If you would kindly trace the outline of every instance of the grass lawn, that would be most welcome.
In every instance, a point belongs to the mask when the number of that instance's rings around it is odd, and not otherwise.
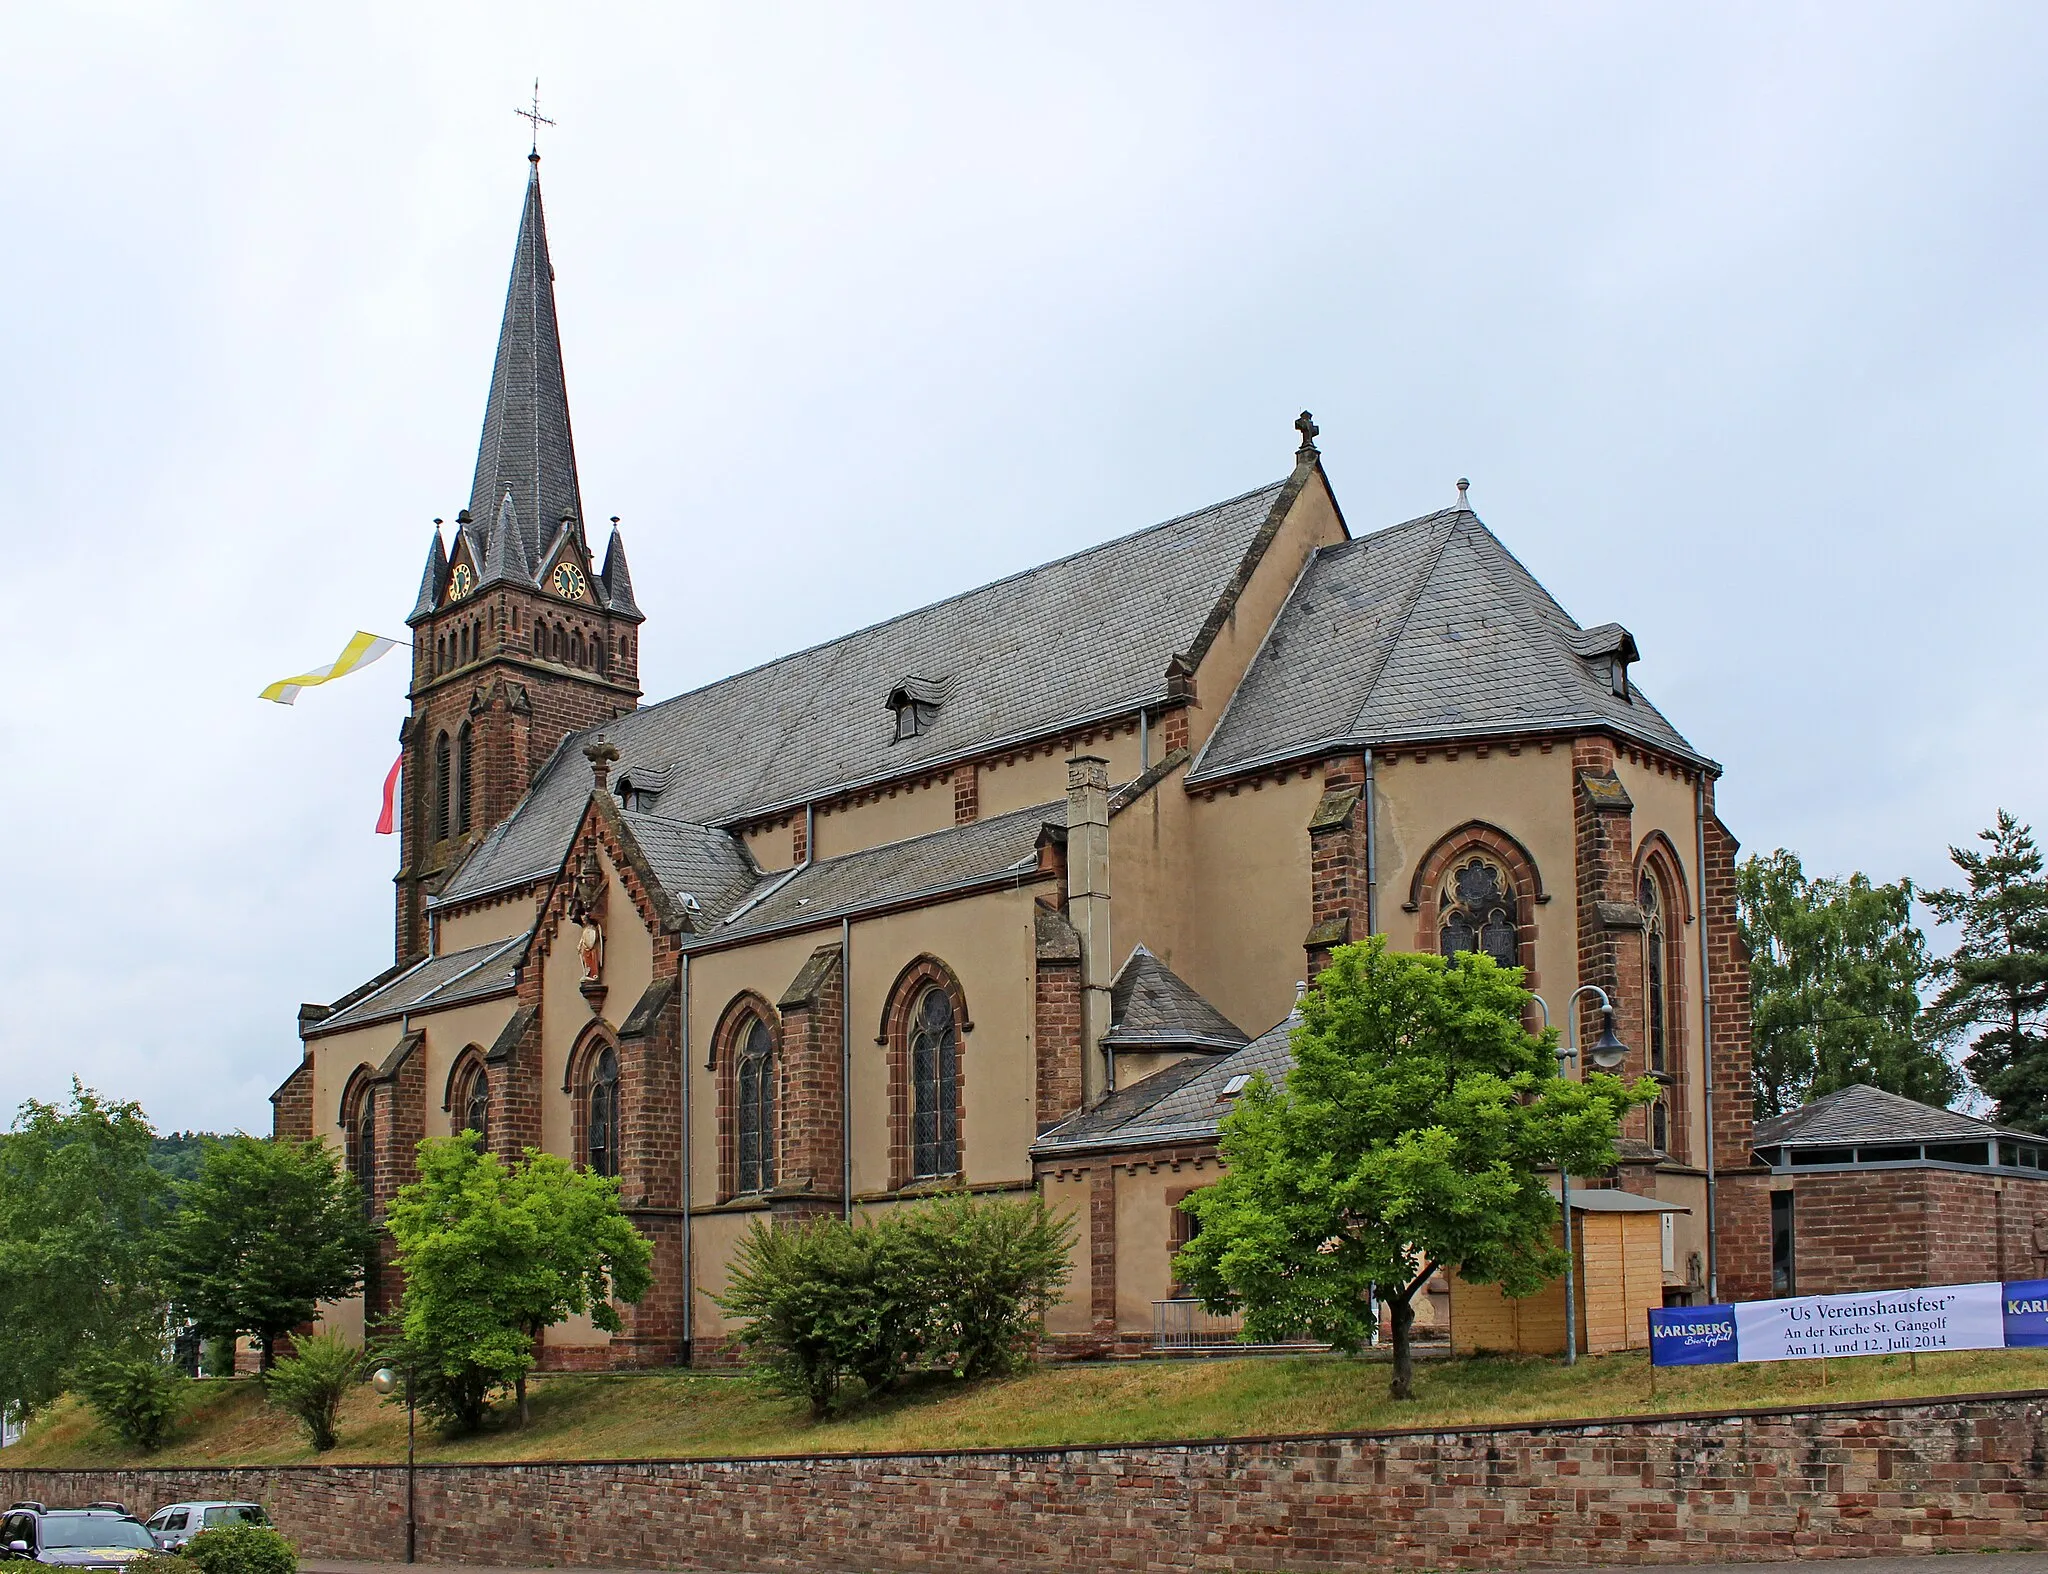
[[[1479,1358],[1418,1362],[1416,1400],[1400,1405],[1388,1400],[1385,1362],[1318,1357],[1058,1365],[973,1385],[936,1381],[821,1423],[749,1379],[678,1374],[544,1377],[532,1381],[532,1424],[523,1431],[505,1414],[477,1436],[446,1440],[423,1428],[420,1457],[428,1462],[619,1459],[1138,1441],[1254,1434],[1445,1426],[1750,1407],[2048,1387],[2048,1352],[1992,1351],[1921,1356],[1915,1372],[1904,1355],[1828,1362],[1809,1362],[1668,1369],[1658,1373],[1653,1400],[1646,1356],[1640,1353],[1583,1360],[1573,1371],[1543,1359]],[[0,1467],[381,1462],[404,1458],[405,1414],[363,1388],[344,1406],[337,1449],[315,1456],[294,1421],[267,1406],[253,1379],[201,1384],[170,1443],[145,1456],[109,1438],[80,1403],[67,1399],[33,1424],[22,1442],[0,1452]]]

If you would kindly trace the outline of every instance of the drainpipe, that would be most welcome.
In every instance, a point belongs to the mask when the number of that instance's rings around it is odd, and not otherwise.
[[[850,940],[851,934],[850,916],[842,917],[841,983],[842,993],[841,1073],[842,1163],[842,1217],[850,1222],[852,1216],[851,1099],[851,1021],[853,1005]]]
[[[805,805],[805,866],[816,861],[815,846],[815,805],[808,801]]]
[[[1707,1253],[1707,1292],[1709,1303],[1718,1304],[1717,1159],[1713,1104],[1711,981],[1707,939],[1707,913],[1705,875],[1704,772],[1695,781],[1697,923],[1701,986],[1702,1108],[1706,1127]]]
[[[1110,934],[1109,827],[1106,760],[1085,754],[1068,760],[1067,825],[1068,919],[1080,935],[1082,951],[1084,1107],[1094,1107],[1113,1087],[1113,1070],[1106,1058],[1110,1051],[1102,1042],[1110,1028],[1113,969]]]
[[[1368,747],[1364,753],[1364,786],[1363,805],[1366,840],[1366,887],[1365,916],[1367,937],[1377,932],[1377,870],[1376,859],[1377,843],[1375,821],[1376,813],[1375,764],[1373,751]]]
[[[693,1256],[692,1248],[694,1228],[691,1210],[691,1071],[689,1042],[690,1036],[690,954],[683,951],[679,962],[681,1095],[680,1193],[682,1219],[682,1342],[686,1364],[691,1358],[694,1317]]]
[[[1150,719],[1148,709],[1141,707],[1139,714],[1140,752],[1140,762],[1141,774],[1149,769],[1151,764],[1149,731]]]

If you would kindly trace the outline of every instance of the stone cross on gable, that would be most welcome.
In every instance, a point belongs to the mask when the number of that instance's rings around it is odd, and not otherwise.
[[[1297,452],[1301,456],[1311,455],[1319,452],[1314,441],[1319,432],[1310,412],[1304,410],[1293,424],[1296,429],[1301,435],[1301,442]]]

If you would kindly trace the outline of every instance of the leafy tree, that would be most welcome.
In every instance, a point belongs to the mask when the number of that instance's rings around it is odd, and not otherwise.
[[[125,1354],[139,1341],[160,1340],[164,1329],[163,1302],[156,1270],[156,1237],[167,1185],[149,1163],[151,1129],[138,1105],[108,1102],[74,1082],[68,1109],[32,1101],[23,1104],[11,1131],[0,1135],[0,1352],[0,1410],[29,1414],[57,1399],[87,1356]]]
[[[474,1132],[419,1144],[419,1179],[401,1188],[386,1214],[406,1286],[399,1316],[401,1358],[411,1361],[420,1403],[447,1425],[469,1431],[481,1424],[492,1393],[508,1385],[516,1389],[522,1425],[527,1419],[525,1376],[532,1366],[534,1342],[549,1326],[585,1312],[599,1328],[616,1333],[622,1325],[613,1301],[637,1302],[651,1284],[651,1247],[621,1211],[618,1182],[576,1169],[559,1157],[531,1149],[511,1166],[481,1151]]]
[[[200,1160],[211,1147],[226,1139],[216,1134],[200,1132],[179,1132],[159,1135],[153,1138],[150,1155],[150,1164],[173,1183],[194,1180],[199,1172]]]
[[[880,1396],[925,1355],[931,1334],[927,1257],[898,1212],[876,1221],[849,1222],[827,1216],[784,1228],[756,1221],[741,1239],[730,1268],[726,1293],[715,1300],[726,1313],[745,1322],[739,1337],[759,1371],[774,1388],[809,1402],[813,1417],[824,1417],[849,1379],[858,1381],[868,1396]]]
[[[247,1332],[260,1340],[267,1372],[279,1337],[312,1319],[319,1302],[346,1298],[360,1288],[373,1236],[364,1216],[359,1188],[327,1145],[236,1136],[215,1142],[200,1155],[196,1178],[178,1189],[179,1209],[165,1229],[164,1271],[174,1302],[207,1338],[232,1338]]]
[[[139,1349],[125,1353],[92,1355],[84,1361],[76,1381],[90,1408],[116,1437],[146,1452],[155,1452],[169,1434],[183,1408],[188,1379],[164,1364],[151,1350]]]
[[[301,1421],[316,1452],[324,1452],[336,1446],[338,1409],[349,1390],[363,1378],[367,1362],[365,1352],[335,1329],[296,1341],[293,1354],[276,1360],[264,1379],[266,1398]]]
[[[1736,872],[1739,922],[1750,955],[1755,1113],[1759,1120],[1784,1113],[1812,1099],[1860,1082],[1937,1106],[1948,1106],[1962,1090],[1962,1074],[1923,1029],[1920,991],[1935,971],[1924,936],[1912,920],[1910,881],[1879,885],[1860,872],[1844,878],[1807,877],[1796,854],[1783,850],[1745,859]]]
[[[1412,1299],[1440,1267],[1516,1296],[1532,1293],[1564,1270],[1564,1251],[1552,1241],[1560,1210],[1543,1170],[1562,1162],[1577,1174],[1612,1166],[1621,1113],[1654,1094],[1647,1079],[1633,1086],[1593,1071],[1580,1083],[1557,1076],[1553,1031],[1533,1037],[1522,1024],[1529,997],[1519,974],[1474,951],[1448,958],[1394,953],[1377,937],[1340,948],[1305,999],[1283,1088],[1256,1076],[1220,1129],[1224,1176],[1183,1203],[1201,1229],[1175,1260],[1176,1272],[1214,1312],[1242,1309],[1248,1335],[1268,1342],[1302,1332],[1355,1352],[1374,1328],[1373,1296],[1388,1305],[1393,1337],[1392,1397],[1412,1398]]]
[[[952,1193],[903,1209],[900,1214],[920,1257],[933,1317],[932,1347],[960,1378],[973,1379],[1015,1370],[1028,1360],[1043,1325],[1044,1314],[1070,1276],[1075,1224],[1052,1214],[1041,1200],[977,1199],[965,1193]]]
[[[1940,964],[1940,974],[1947,982],[1928,1011],[1935,1032],[1947,1041],[1969,1040],[1964,1064],[1972,1079],[1994,1102],[1997,1121],[2018,1129],[2048,1134],[2048,879],[2030,828],[2002,809],[1994,826],[1978,834],[1985,851],[1950,847],[1950,858],[1965,877],[1965,886],[1927,893],[1924,900],[1943,922],[1960,924],[1963,935],[1954,952]]]

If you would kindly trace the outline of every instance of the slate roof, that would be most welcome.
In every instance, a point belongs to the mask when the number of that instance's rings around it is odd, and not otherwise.
[[[412,1010],[437,1009],[513,989],[512,973],[527,937],[523,933],[466,950],[425,959],[348,1007],[309,1026],[307,1036],[316,1036],[393,1018]]]
[[[700,948],[792,923],[810,924],[846,912],[927,895],[964,885],[1024,875],[1036,870],[1038,839],[1046,826],[1065,828],[1065,803],[1058,801],[805,865],[762,879],[751,902],[742,901],[716,924],[697,922],[696,935],[685,937],[686,947]]]
[[[664,892],[675,901],[696,898],[691,920],[699,925],[727,914],[762,883],[763,876],[741,842],[729,833],[690,822],[667,819],[647,812],[621,811],[621,820],[631,832]]]
[[[1999,1137],[2040,1140],[2032,1134],[2006,1129],[1953,1110],[1934,1107],[1866,1085],[1857,1083],[1754,1126],[1754,1148],[1831,1146],[1983,1141]]]
[[[1220,1058],[1190,1057],[1122,1090],[1041,1136],[1031,1151],[1036,1158],[1075,1152],[1150,1147],[1172,1143],[1215,1140],[1221,1118],[1233,1107],[1222,1091],[1234,1076],[1262,1071],[1274,1084],[1283,1081],[1292,1064],[1291,1038],[1300,1018],[1291,1015],[1234,1053]]]
[[[1192,783],[1329,747],[1351,748],[1549,728],[1602,725],[1708,765],[1643,694],[1616,697],[1596,654],[1634,644],[1617,624],[1583,631],[1472,512],[1460,505],[1317,551],[1298,581],[1249,671],[1189,773]]]
[[[651,813],[711,826],[796,805],[811,798],[1163,700],[1168,662],[1192,643],[1229,585],[1287,483],[1277,483],[995,582],[618,718],[600,729],[620,750],[619,774],[671,770]],[[438,899],[442,905],[547,876],[558,866],[591,787],[578,734],[565,741],[512,815],[487,837]],[[907,673],[947,686],[932,727],[899,743],[886,700]]]
[[[1231,1051],[1249,1042],[1249,1037],[1150,951],[1140,944],[1112,980],[1111,1028],[1102,1041],[1114,1047],[1127,1049],[1187,1047]]]

